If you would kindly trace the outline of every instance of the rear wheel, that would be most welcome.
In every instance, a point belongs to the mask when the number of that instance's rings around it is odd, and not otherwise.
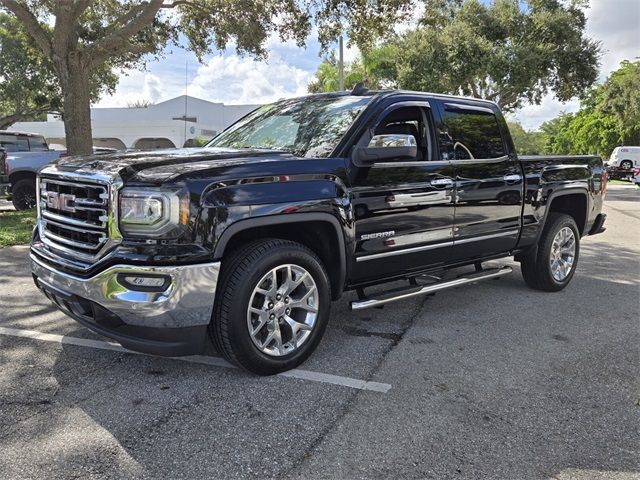
[[[36,194],[35,181],[31,179],[21,179],[12,185],[11,191],[12,195],[12,202],[16,210],[25,210],[37,207],[36,206]]]
[[[625,170],[627,170],[633,168],[633,162],[629,160],[625,160],[621,162],[620,167]]]
[[[209,330],[215,345],[229,361],[251,372],[261,375],[269,375],[294,368],[307,359],[316,348],[322,337],[329,317],[330,305],[330,292],[328,276],[320,260],[311,250],[296,242],[276,239],[267,239],[254,242],[236,252],[224,264],[213,317]]]
[[[568,215],[555,212],[550,212],[540,239],[536,256],[527,257],[521,261],[522,274],[525,281],[532,288],[545,291],[559,291],[566,287],[574,275],[578,260],[580,235],[574,219]]]

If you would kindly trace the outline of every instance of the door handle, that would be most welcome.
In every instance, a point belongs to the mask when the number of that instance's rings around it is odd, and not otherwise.
[[[448,178],[438,178],[440,179],[435,179],[430,182],[432,186],[439,187],[451,187],[454,185],[454,181],[452,179]]]
[[[516,183],[521,181],[522,179],[521,175],[517,174],[508,174],[510,175],[505,175],[503,178],[504,181],[508,183]]]

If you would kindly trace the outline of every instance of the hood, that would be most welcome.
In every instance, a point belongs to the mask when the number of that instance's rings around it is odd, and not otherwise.
[[[119,174],[123,180],[137,180],[145,182],[162,182],[174,179],[183,174],[200,170],[256,163],[290,160],[296,157],[288,153],[269,150],[247,149],[191,148],[127,152],[86,156],[75,156],[62,158],[52,164],[60,171],[91,174],[97,172],[101,172],[111,175]]]

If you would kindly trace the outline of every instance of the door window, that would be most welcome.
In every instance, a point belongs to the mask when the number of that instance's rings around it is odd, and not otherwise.
[[[445,106],[444,117],[444,130],[441,135],[443,159],[450,160],[488,159],[501,157],[506,154],[499,125],[494,114],[488,111],[459,109]]]
[[[30,136],[29,139],[30,150],[33,151],[48,151],[48,146],[43,136]]]
[[[4,148],[9,152],[14,152],[29,151],[29,146],[28,141],[26,136],[22,135],[0,134],[0,147]]]

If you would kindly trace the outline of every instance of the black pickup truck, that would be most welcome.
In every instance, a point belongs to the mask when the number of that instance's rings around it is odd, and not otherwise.
[[[169,356],[203,353],[211,341],[228,360],[256,374],[272,374],[300,365],[318,345],[328,323],[331,301],[352,290],[354,311],[509,274],[511,267],[485,268],[488,260],[515,256],[528,286],[545,291],[559,291],[569,283],[576,269],[581,237],[602,232],[605,216],[601,211],[607,180],[601,159],[591,156],[555,157],[517,157],[504,119],[495,103],[473,99],[405,91],[358,91],[326,94],[286,100],[258,108],[213,139],[206,148],[142,152],[66,158],[40,171],[38,223],[31,243],[31,265],[35,284],[62,310],[82,324],[134,350]]]

